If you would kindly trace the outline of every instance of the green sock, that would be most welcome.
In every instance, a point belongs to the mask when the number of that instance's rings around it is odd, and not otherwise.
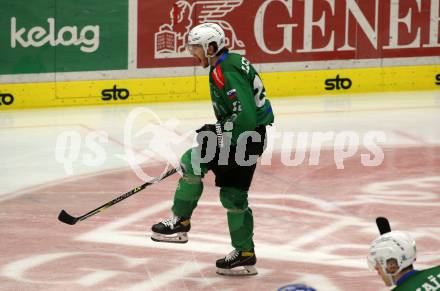
[[[249,251],[254,249],[253,236],[253,218],[252,211],[249,207],[245,210],[229,210],[227,214],[228,222],[232,245],[236,249],[243,251]]]
[[[177,216],[187,218],[191,217],[193,211],[196,207],[201,195],[203,191],[203,184],[200,177],[194,176],[185,176],[179,180],[177,189],[175,193],[173,206],[172,209],[173,213]]]

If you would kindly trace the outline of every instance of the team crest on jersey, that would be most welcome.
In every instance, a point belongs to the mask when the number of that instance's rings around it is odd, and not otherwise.
[[[237,95],[236,89],[232,89],[228,91],[227,94],[228,98],[231,100],[236,99]]]
[[[216,98],[220,98],[220,94],[217,87],[211,83],[210,82],[210,87],[212,95]]]
[[[219,95],[218,88],[217,90],[216,88],[212,90],[215,98],[220,98],[220,93]]]
[[[208,22],[217,24],[221,26],[225,33],[227,46],[230,50],[240,54],[246,54],[244,41],[239,40],[233,26],[227,21],[222,18],[242,4],[244,0],[201,0],[195,1],[179,0],[174,3],[169,12],[170,22],[162,24],[154,35],[155,41],[155,59],[168,58],[179,58],[190,57],[186,51],[186,46],[187,38],[191,28],[199,24]]]

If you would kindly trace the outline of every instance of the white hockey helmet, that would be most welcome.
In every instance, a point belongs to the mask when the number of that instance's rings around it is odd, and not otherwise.
[[[387,273],[387,275],[395,275],[401,272],[405,268],[413,264],[416,259],[416,245],[414,239],[410,237],[407,233],[399,231],[391,231],[380,236],[372,242],[367,259],[370,269],[374,270],[376,266],[376,262],[379,263],[383,271]],[[387,261],[390,259],[395,259],[399,267],[397,271],[391,274],[387,272]]]
[[[202,45],[206,57],[211,57],[215,55],[215,53],[212,55],[208,55],[208,47],[210,43],[215,42],[217,45],[217,51],[220,51],[225,45],[225,34],[222,28],[218,24],[212,23],[203,23],[198,25],[191,29],[188,36],[188,48],[191,53],[191,45]]]

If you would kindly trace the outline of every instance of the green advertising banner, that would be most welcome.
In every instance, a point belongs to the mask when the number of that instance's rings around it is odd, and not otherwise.
[[[0,74],[14,74],[85,71],[127,69],[128,57],[128,0],[98,0],[94,1],[84,0],[35,0],[26,2],[13,0],[3,0],[0,11]]]

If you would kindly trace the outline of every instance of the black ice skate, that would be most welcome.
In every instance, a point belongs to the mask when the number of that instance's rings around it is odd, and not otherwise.
[[[182,243],[186,243],[188,240],[187,231],[188,233],[191,227],[189,218],[181,218],[176,216],[171,218],[165,219],[159,223],[152,226],[153,233],[151,237],[153,241],[161,242]]]
[[[256,257],[254,251],[243,251],[235,250],[230,253],[224,258],[216,261],[217,273],[221,275],[236,276],[257,275],[257,270],[255,267],[256,261]]]

